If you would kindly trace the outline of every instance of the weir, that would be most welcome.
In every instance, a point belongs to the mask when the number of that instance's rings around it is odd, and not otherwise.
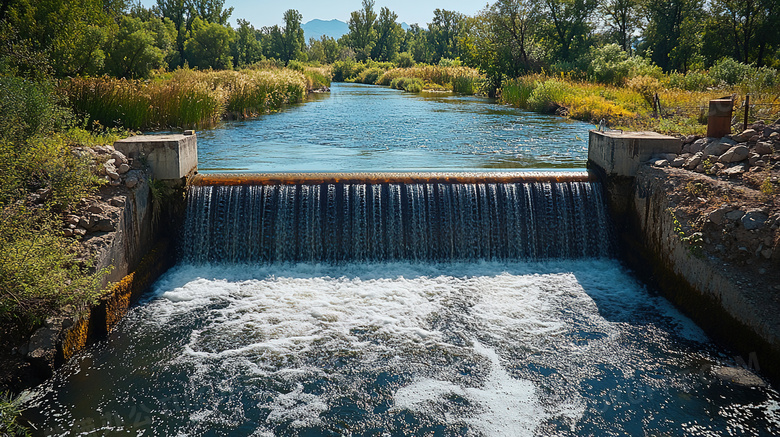
[[[541,260],[555,258],[608,257],[613,248],[608,216],[599,184],[586,172],[546,172],[470,173],[273,174],[253,175],[208,175],[194,178],[188,192],[188,203],[182,241],[183,261],[190,263],[394,261]]]

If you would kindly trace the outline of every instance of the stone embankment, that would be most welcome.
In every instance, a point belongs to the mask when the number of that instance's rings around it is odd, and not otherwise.
[[[105,271],[101,285],[105,291],[97,305],[87,309],[63,308],[61,312],[46,319],[43,326],[34,332],[28,342],[18,345],[11,351],[0,351],[0,387],[16,392],[39,383],[50,376],[55,369],[91,342],[105,337],[147,286],[170,266],[173,257],[171,251],[172,243],[165,235],[172,235],[171,224],[162,218],[166,213],[159,209],[172,207],[171,202],[155,202],[150,185],[151,171],[138,159],[132,159],[111,146],[100,146],[93,148],[76,148],[72,153],[90,158],[97,175],[107,182],[92,195],[81,200],[73,212],[64,216],[63,235],[77,239],[80,243],[79,258],[92,265],[95,271]]]
[[[740,352],[745,363],[750,362],[775,380],[780,378],[780,247],[780,124],[757,123],[742,132],[722,138],[706,138],[688,137],[682,140],[680,151],[656,156],[638,170],[633,182],[633,193],[621,231],[627,262],[679,306],[712,335],[723,340]]]

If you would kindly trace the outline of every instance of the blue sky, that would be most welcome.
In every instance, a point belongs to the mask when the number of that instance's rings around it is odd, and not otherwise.
[[[225,0],[225,7],[234,7],[234,11],[230,19],[231,24],[235,27],[236,18],[245,18],[256,27],[269,26],[276,24],[281,24],[284,11],[288,9],[295,9],[302,13],[304,23],[316,19],[328,20],[335,19],[347,22],[351,12],[360,9],[362,0],[338,1],[314,0],[273,1],[265,0]],[[398,21],[410,24],[417,23],[424,27],[432,19],[434,10],[438,8],[457,11],[469,15],[473,15],[487,5],[487,0],[457,0],[453,1],[431,0],[375,0],[375,9],[377,13],[381,7],[387,7],[399,15]],[[156,0],[141,0],[142,4],[149,6],[156,5]]]

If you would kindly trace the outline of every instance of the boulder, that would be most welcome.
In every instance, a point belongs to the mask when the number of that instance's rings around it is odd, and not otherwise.
[[[668,160],[664,159],[662,159],[654,161],[654,166],[659,167],[667,167],[671,164],[670,163]]]
[[[720,156],[732,147],[735,143],[726,141],[725,137],[722,141],[718,142],[714,142],[709,144],[704,148],[703,152],[704,156]]]
[[[689,170],[692,170],[696,168],[701,162],[703,156],[703,152],[699,152],[688,158],[684,164],[684,167]]]
[[[703,151],[706,146],[708,143],[707,139],[702,138],[691,143],[689,153],[693,153],[694,154]]]
[[[756,145],[754,149],[754,152],[760,155],[763,155],[770,154],[774,153],[774,147],[772,143],[767,141],[761,141],[756,144]]]
[[[732,221],[736,221],[741,219],[745,214],[745,212],[740,210],[734,210],[725,214],[725,218]]]
[[[752,230],[761,228],[768,219],[768,215],[760,210],[750,210],[741,218],[741,222],[743,226],[746,230]]]
[[[127,173],[130,169],[130,167],[128,164],[124,163],[118,167],[117,171],[119,174],[123,174]]]
[[[732,147],[723,154],[719,156],[718,161],[724,163],[738,162],[747,159],[749,154],[749,150],[746,146],[742,145],[738,145]]]
[[[733,134],[732,139],[738,142],[745,142],[758,133],[756,130],[752,129],[747,129],[745,130],[739,134],[734,135]]]
[[[688,135],[688,136],[684,138],[683,143],[685,145],[690,144],[697,140],[698,137],[694,135]]]
[[[723,171],[723,175],[727,176],[728,177],[738,176],[745,173],[747,169],[748,168],[746,164],[737,164]]]
[[[122,152],[115,150],[111,153],[111,157],[115,162],[115,166],[119,166],[123,164],[128,164],[128,159]]]
[[[681,157],[677,157],[672,161],[670,163],[671,167],[679,168],[683,166],[686,161],[686,158]]]
[[[725,206],[715,210],[711,212],[707,215],[707,219],[713,223],[717,225],[722,225],[727,213],[732,212],[733,208],[729,206]]]

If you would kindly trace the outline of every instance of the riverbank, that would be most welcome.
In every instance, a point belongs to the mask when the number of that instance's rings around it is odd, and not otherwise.
[[[282,106],[303,102],[308,93],[327,89],[330,84],[330,73],[328,69],[294,65],[295,68],[285,68],[202,71],[187,69],[179,69],[170,73],[162,73],[147,81],[107,78],[73,78],[60,81],[59,86],[69,104],[77,114],[86,117],[88,126],[97,123],[103,126],[140,130],[183,129],[212,127],[222,119],[241,119],[279,110]]]
[[[777,87],[764,88],[755,85],[707,87],[691,90],[683,89],[674,75],[662,75],[658,77],[639,76],[628,79],[623,86],[608,85],[584,80],[574,79],[570,73],[557,76],[541,74],[528,75],[504,82],[501,89],[500,100],[504,103],[531,111],[558,115],[597,124],[602,120],[612,128],[633,131],[651,131],[673,135],[704,135],[706,128],[709,101],[727,96],[734,96],[734,108],[744,107],[744,95],[751,92],[752,117],[764,117],[772,121],[780,117],[780,105],[776,105]]]

